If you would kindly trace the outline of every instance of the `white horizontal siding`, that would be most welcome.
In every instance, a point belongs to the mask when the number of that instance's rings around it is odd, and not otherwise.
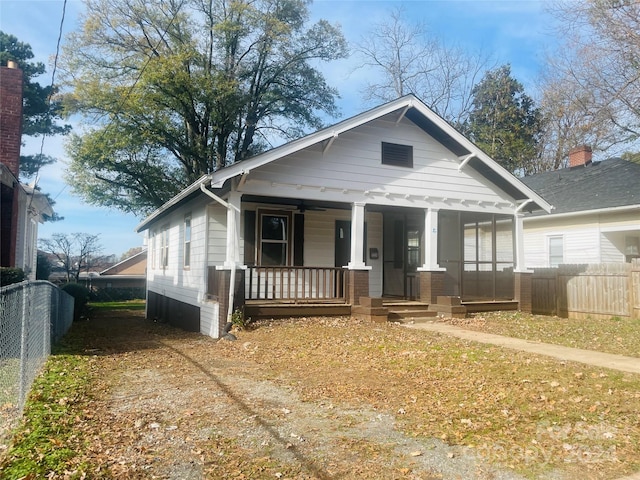
[[[456,156],[405,118],[398,126],[393,122],[378,120],[343,134],[335,140],[324,155],[319,147],[308,149],[270,163],[251,173],[246,188],[250,191],[252,182],[274,182],[293,185],[300,184],[311,187],[340,188],[364,191],[381,191],[400,194],[442,197],[487,202],[510,201],[506,195],[496,192],[489,182],[469,167],[458,172],[459,161]],[[413,168],[382,165],[381,160],[381,141],[413,145]],[[384,203],[380,198],[371,202]]]
[[[204,298],[206,291],[206,240],[205,236],[206,220],[205,210],[201,203],[194,202],[176,210],[160,222],[154,228],[156,235],[151,244],[154,249],[155,263],[148,266],[148,273],[147,277],[149,290],[179,301],[192,305],[198,305]],[[168,226],[169,237],[168,246],[168,264],[165,269],[160,266],[158,245],[160,241],[160,233],[164,225]],[[184,218],[189,213],[191,217],[191,230],[190,267],[184,268]]]
[[[625,254],[624,254],[626,243],[625,245],[626,236],[625,232],[613,232],[609,233],[600,233],[601,259],[601,263],[608,263],[625,262]]]
[[[200,307],[200,332],[205,335],[215,338],[219,337],[219,302],[204,302]]]
[[[316,266],[333,267],[335,263],[335,220],[351,220],[351,212],[344,210],[328,210],[323,212],[317,211],[309,211],[305,213],[305,225],[304,266]],[[377,260],[368,259],[368,250],[366,253],[365,264],[372,267],[369,273],[370,296],[382,296],[382,214],[368,212],[365,219],[367,226],[367,248],[377,248],[380,256]]]
[[[555,217],[551,216],[541,219],[524,220],[525,261],[528,268],[543,267],[549,267],[548,250],[548,237],[559,235],[563,236],[564,263],[572,264],[580,264],[624,261],[623,249],[624,243],[624,237],[627,233],[640,230],[640,220],[635,213],[626,213],[583,215]]]
[[[227,213],[225,208],[219,205],[212,205],[208,207],[209,227],[209,238],[208,253],[207,257],[209,265],[216,266],[220,266],[224,264],[226,257],[226,233]]]

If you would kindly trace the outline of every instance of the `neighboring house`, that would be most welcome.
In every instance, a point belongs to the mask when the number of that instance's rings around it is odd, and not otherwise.
[[[37,261],[37,238],[38,224],[45,222],[45,216],[53,216],[53,210],[45,195],[30,186],[22,184],[18,181],[19,173],[22,124],[22,96],[23,74],[14,62],[9,62],[9,67],[0,67],[0,266],[5,267],[21,268],[31,280],[35,280]]]
[[[491,303],[507,299],[525,309],[530,308],[530,278],[523,271],[522,224],[524,210],[551,210],[548,204],[413,96],[406,96],[274,149],[206,175],[155,211],[137,227],[137,232],[147,231],[149,255],[147,274],[147,315],[218,338],[233,308],[256,309],[256,305],[296,306],[298,315],[310,303],[320,306],[319,313],[342,312],[371,304],[369,297],[418,300],[433,305],[441,296],[461,297],[463,302]]]
[[[104,288],[109,289],[114,288],[140,288],[144,289],[146,283],[147,249],[142,251],[125,259],[118,263],[100,272],[99,275],[91,275],[88,279],[92,288]]]
[[[586,264],[616,262],[630,262],[632,258],[640,258],[640,164],[617,158],[592,163],[591,148],[583,146],[570,151],[570,166],[560,170],[533,175],[523,178],[523,182],[555,207],[550,215],[539,216],[535,214],[527,215],[524,220],[525,236],[525,261],[528,268],[556,266],[560,264]]]

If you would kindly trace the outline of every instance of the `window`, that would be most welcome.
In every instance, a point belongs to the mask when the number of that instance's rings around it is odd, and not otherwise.
[[[169,228],[167,224],[161,228],[160,237],[161,235],[160,242],[160,248],[159,246],[160,253],[159,257],[160,263],[160,267],[164,269],[168,266],[169,241]]]
[[[404,145],[382,142],[382,164],[387,165],[398,166],[412,168],[413,166],[413,147],[409,145]]]
[[[627,236],[625,239],[625,262],[630,263],[632,259],[636,258],[640,258],[640,237],[634,237]]]
[[[264,212],[260,214],[259,239],[259,264],[263,266],[284,266],[290,264],[290,250],[289,241],[291,234],[291,214],[287,212]]]
[[[150,266],[153,270],[155,267],[155,260],[156,256],[155,247],[155,232],[150,230],[149,235],[149,251],[150,259],[149,257]]]
[[[190,268],[191,232],[191,215],[189,214],[185,216],[184,223],[184,268]]]
[[[549,238],[549,267],[556,267],[564,262],[563,253],[563,236],[553,236]]]

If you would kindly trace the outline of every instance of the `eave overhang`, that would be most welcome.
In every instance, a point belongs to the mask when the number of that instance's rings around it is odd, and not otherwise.
[[[452,152],[459,158],[474,155],[465,161],[466,168],[471,168],[486,178],[514,200],[515,208],[529,199],[526,211],[542,210],[548,213],[553,209],[550,204],[492,159],[443,119],[432,111],[413,95],[408,95],[357,115],[324,129],[282,145],[204,176],[199,179],[151,214],[135,228],[137,232],[143,231],[182,202],[200,194],[200,184],[210,185],[213,190],[222,189],[228,180],[240,176],[247,177],[251,171],[269,163],[323,142],[327,149],[341,134],[384,116],[397,113],[400,121],[404,116],[414,123],[429,135]]]

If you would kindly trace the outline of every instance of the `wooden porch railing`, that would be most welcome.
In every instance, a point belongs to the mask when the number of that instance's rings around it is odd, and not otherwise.
[[[246,294],[247,300],[315,301],[328,300],[345,300],[345,272],[343,268],[323,267],[277,267],[249,266],[246,272],[247,289]]]

